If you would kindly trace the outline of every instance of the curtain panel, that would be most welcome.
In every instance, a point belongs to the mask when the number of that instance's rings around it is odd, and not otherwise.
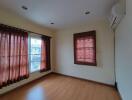
[[[17,29],[4,26],[0,26],[0,88],[16,82],[24,79],[29,77],[28,54],[28,33]]]
[[[40,71],[43,72],[51,69],[50,56],[50,37],[44,36],[42,36],[41,49],[41,60]]]

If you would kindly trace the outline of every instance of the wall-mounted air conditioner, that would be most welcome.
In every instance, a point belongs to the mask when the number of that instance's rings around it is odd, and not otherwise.
[[[112,7],[111,12],[109,18],[110,23],[110,27],[114,30],[116,29],[118,25],[121,21],[125,14],[125,9],[124,4],[120,3],[117,3]]]

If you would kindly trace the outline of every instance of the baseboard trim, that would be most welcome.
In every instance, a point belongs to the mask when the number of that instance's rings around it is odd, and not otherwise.
[[[124,100],[122,98],[122,96],[119,90],[118,85],[117,86],[117,90],[120,97],[120,100]]]
[[[53,72],[51,73],[56,74],[69,77],[77,79],[86,81],[96,84],[104,85],[110,87],[115,88],[115,86],[113,85],[103,83],[91,80],[81,78],[73,76],[63,74],[61,73]]]

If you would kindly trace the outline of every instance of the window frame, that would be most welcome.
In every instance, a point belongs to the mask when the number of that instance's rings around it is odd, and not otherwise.
[[[73,34],[74,42],[74,64],[84,65],[97,66],[96,55],[96,31],[94,30],[92,31],[85,32],[77,33]],[[94,40],[94,49],[93,47],[94,51],[95,55],[94,53],[95,62],[92,63],[90,62],[77,61],[77,55],[76,57],[77,53],[76,50],[77,52],[77,43],[76,43],[79,38],[82,38],[87,37],[90,36],[91,37],[92,36]]]
[[[28,36],[28,52],[29,66],[29,73],[31,74],[36,72],[40,72],[41,67],[40,69],[35,71],[31,71],[31,62],[34,62],[32,61],[31,60],[31,38],[40,39],[40,41],[42,36],[37,34],[31,33],[29,33]],[[35,62],[39,62],[39,61],[33,61]],[[40,60],[40,64],[41,64],[41,60]],[[41,56],[41,52],[40,55]],[[42,57],[40,57],[40,58],[41,58]]]

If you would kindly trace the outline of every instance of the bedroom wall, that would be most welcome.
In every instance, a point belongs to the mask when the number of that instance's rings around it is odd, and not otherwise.
[[[132,73],[132,0],[126,0],[126,15],[118,27],[115,34],[116,38],[115,36],[116,41],[115,48],[116,46],[115,50],[116,50],[115,54],[116,54],[115,56],[116,60],[115,58],[116,66],[116,72],[118,88],[122,97],[122,100],[132,100],[132,77],[131,79]]]
[[[54,57],[53,59],[54,52],[53,54],[54,50],[53,44],[54,42],[54,31],[41,26],[35,24],[23,18],[21,18],[21,17],[6,10],[0,9],[0,23],[12,26],[19,28],[20,28],[31,31],[42,34],[49,36],[51,36],[52,37],[51,42],[51,67],[52,67],[51,71],[45,72],[43,73],[37,72],[30,74],[30,77],[29,78],[19,82],[3,88],[1,89],[0,90],[0,94],[6,93],[7,92],[15,88],[25,84],[29,82],[45,75],[51,72],[53,69]]]
[[[60,30],[62,31],[57,32],[56,37],[56,58],[56,64],[55,69],[54,67],[55,72],[60,73],[66,75],[77,77],[81,78],[95,81],[112,85],[114,85],[115,81],[114,64],[114,35],[111,31],[106,21],[100,21],[96,22],[90,23],[88,25],[84,25],[82,26],[69,29],[65,30]],[[88,31],[90,31],[91,30],[95,30],[97,31],[96,35],[97,39],[97,65],[96,67],[84,65],[80,65],[74,64],[73,39],[73,34],[76,33]]]

